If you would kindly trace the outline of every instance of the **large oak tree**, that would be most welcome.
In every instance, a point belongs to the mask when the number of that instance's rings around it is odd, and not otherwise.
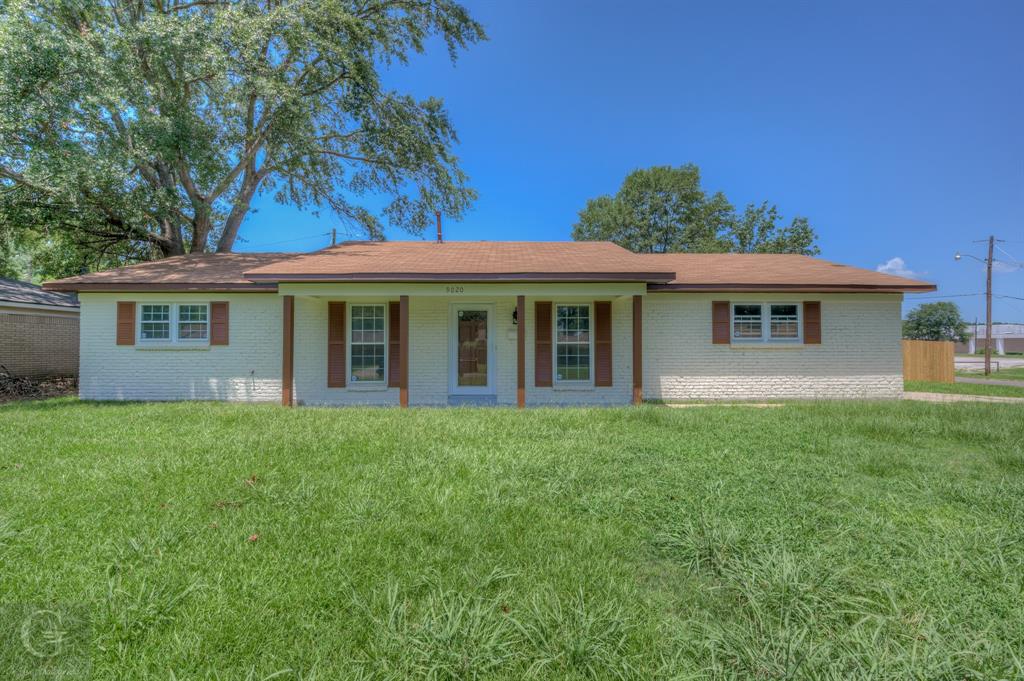
[[[722,192],[709,194],[702,188],[699,168],[691,163],[677,167],[659,166],[632,171],[614,196],[604,195],[588,201],[573,229],[573,238],[579,240],[610,240],[634,252],[647,253],[692,252],[793,253],[817,255],[816,235],[806,218],[796,217],[786,226],[776,207],[765,202],[759,205],[749,204],[740,215]]]
[[[457,136],[440,99],[421,100],[384,88],[379,72],[424,50],[426,40],[439,36],[451,55],[486,36],[463,7],[450,0],[245,0],[8,0],[0,3],[0,231],[44,230],[103,254],[144,257],[208,251],[230,251],[256,194],[270,191],[276,200],[303,208],[330,210],[374,239],[388,224],[416,233],[422,231],[437,210],[457,218],[475,197],[452,151]],[[387,198],[376,213],[364,206]]]

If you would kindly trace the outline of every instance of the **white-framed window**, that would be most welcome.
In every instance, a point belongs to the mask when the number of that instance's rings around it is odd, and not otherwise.
[[[168,342],[172,341],[171,332],[171,312],[172,306],[168,304],[141,304],[140,309],[140,321],[139,338],[143,341],[159,341]]]
[[[383,383],[386,378],[387,345],[386,326],[386,304],[352,304],[350,316],[350,341],[349,345],[351,382],[354,384]]]
[[[138,339],[144,343],[176,343],[191,344],[208,342],[209,334],[209,305],[205,303],[139,303]]]
[[[553,350],[555,355],[555,380],[559,382],[589,382],[592,377],[592,310],[590,304],[556,304],[555,309],[555,341]]]
[[[208,308],[207,304],[178,304],[177,309],[177,321],[176,336],[179,341],[207,341],[209,333]]]
[[[731,327],[732,341],[738,343],[750,342],[755,343],[799,343],[802,338],[802,307],[801,303],[785,302],[765,302],[761,303],[737,302],[731,304]]]

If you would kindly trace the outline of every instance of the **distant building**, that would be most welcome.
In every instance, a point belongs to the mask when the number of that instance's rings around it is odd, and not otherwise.
[[[1024,324],[1008,324],[998,323],[992,325],[992,351],[996,354],[1003,355],[1007,353],[1024,353]],[[971,354],[984,349],[984,340],[986,336],[986,328],[984,324],[969,325],[967,343],[956,343],[954,352]]]
[[[79,303],[75,294],[47,291],[30,283],[0,278],[0,365],[14,376],[37,378],[52,376],[77,376],[79,355]]]

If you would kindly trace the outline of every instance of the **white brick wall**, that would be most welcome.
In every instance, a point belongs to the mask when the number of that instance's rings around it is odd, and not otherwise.
[[[822,300],[822,342],[821,346],[765,347],[711,345],[711,300],[726,299],[720,294],[647,294],[644,303],[644,396],[653,399],[890,398],[901,396],[900,295],[736,296],[736,300]],[[276,294],[130,294],[82,293],[81,300],[81,362],[80,395],[85,399],[128,399],[151,400],[208,399],[248,401],[280,400],[282,299]],[[151,349],[115,345],[116,301],[183,302],[230,301],[230,346],[184,350]],[[398,404],[398,389],[326,388],[327,299],[297,296],[295,308],[295,397],[301,404]],[[410,296],[410,404],[443,406],[448,401],[449,331],[450,298]],[[534,297],[526,298],[526,368],[527,404],[629,404],[632,386],[632,299],[627,296],[613,298],[613,387],[576,389],[534,387]],[[514,405],[516,401],[516,328],[511,322],[515,296],[490,298],[495,310],[495,373],[498,404]],[[557,302],[593,302],[580,297],[542,297]]]
[[[902,394],[901,294],[819,294],[815,295],[699,294],[651,293],[644,300],[644,394],[647,399],[737,399],[899,398]],[[789,347],[711,344],[711,301],[731,299],[737,301],[784,301],[821,300],[822,344]]]
[[[276,294],[258,293],[234,294],[150,294],[80,293],[80,395],[83,399],[104,400],[192,400],[278,401],[280,396],[282,327],[281,322],[282,301]],[[116,302],[120,301],[190,303],[228,300],[230,345],[184,349],[156,349],[142,345],[116,346]]]
[[[296,302],[296,328],[295,369],[296,399],[305,404],[365,404],[398,405],[398,388],[368,389],[362,387],[328,388],[326,384],[326,355],[327,299],[297,297]],[[411,297],[409,304],[410,343],[409,396],[411,405],[446,405],[448,401],[449,369],[449,330],[451,299],[438,297]],[[528,320],[526,368],[528,404],[626,404],[631,398],[631,302],[627,297],[613,302],[613,387],[565,390],[533,387],[533,323]],[[458,300],[457,303],[485,302],[493,305],[496,356],[490,359],[495,363],[496,397],[500,405],[516,405],[516,327],[511,323],[516,297],[508,296],[482,300]],[[526,297],[526,319],[532,319],[535,298]],[[570,297],[562,302],[584,301]],[[367,302],[387,302],[381,299]],[[358,304],[361,300],[348,301]]]

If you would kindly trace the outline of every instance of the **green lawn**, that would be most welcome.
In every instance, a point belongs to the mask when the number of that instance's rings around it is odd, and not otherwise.
[[[1024,367],[1020,366],[1003,368],[996,372],[993,365],[993,371],[987,378],[1007,380],[1024,380]],[[978,378],[986,378],[982,370],[976,371],[956,371],[957,375]]]
[[[20,615],[34,607],[67,614],[94,679],[224,679],[435,678],[762,678],[989,679],[1024,675],[1024,405],[874,403],[789,404],[776,410],[733,407],[584,410],[341,410],[200,404],[99,405],[57,400],[0,407],[0,617],[0,663],[23,672],[31,664],[59,664],[22,655]]]
[[[947,383],[920,381],[905,381],[905,391],[930,392],[1008,397],[1015,397],[1024,398],[1024,387],[989,384],[955,383]]]

